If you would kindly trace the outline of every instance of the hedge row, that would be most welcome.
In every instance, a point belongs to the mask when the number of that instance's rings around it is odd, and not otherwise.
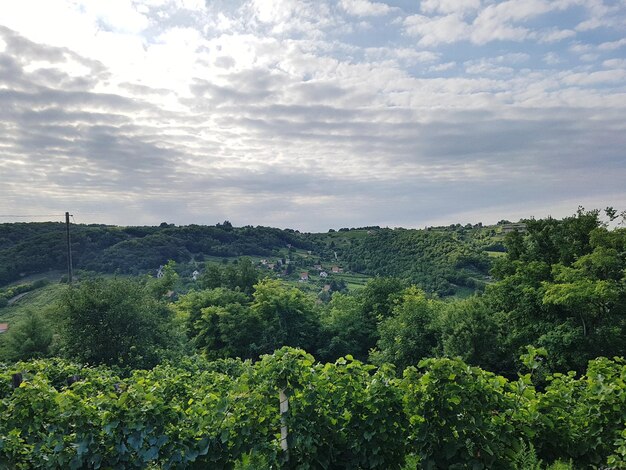
[[[622,359],[591,361],[586,376],[558,375],[547,378],[542,392],[533,386],[533,375],[539,364],[536,349],[527,358],[529,373],[511,381],[454,359],[428,359],[397,378],[392,367],[375,368],[347,357],[332,364],[320,364],[302,350],[284,348],[256,363],[227,360],[211,363],[189,360],[176,366],[164,365],[149,371],[137,371],[123,378],[110,369],[82,367],[59,360],[44,360],[0,366],[0,468],[108,468],[170,468],[401,469],[409,455],[416,456],[421,468],[519,468],[520,455],[532,448],[545,463],[569,459],[581,468],[606,465],[622,469],[626,452],[626,365]],[[289,399],[289,410],[281,418],[278,399],[281,389]],[[281,425],[288,427],[288,452],[281,448]]]

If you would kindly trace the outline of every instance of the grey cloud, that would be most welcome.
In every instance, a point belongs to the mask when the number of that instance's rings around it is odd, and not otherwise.
[[[133,83],[127,83],[125,82],[120,84],[120,88],[125,89],[137,95],[143,95],[141,96],[150,95],[167,95],[172,93],[172,91],[167,89],[149,87],[144,85]]]
[[[106,68],[101,62],[88,58],[82,56],[69,49],[57,47],[36,43],[20,35],[14,31],[0,24],[0,35],[7,45],[7,50],[21,61],[26,62],[35,60],[53,62],[66,62],[69,60],[73,60],[89,68],[92,75],[100,74],[103,77],[108,76]]]
[[[226,69],[230,68],[234,66],[236,62],[235,61],[232,57],[228,56],[220,56],[215,59],[215,66]]]
[[[292,85],[292,90],[298,94],[302,103],[313,103],[324,102],[344,97],[348,92],[344,88],[328,83],[320,83],[305,82]]]
[[[100,64],[66,50],[35,44],[4,28],[0,34],[9,38],[5,52],[0,55],[0,102],[0,185],[3,204],[63,207],[73,203],[78,210],[128,213],[102,221],[118,223],[213,223],[227,218],[236,223],[288,226],[307,230],[370,224],[420,226],[442,215],[524,203],[529,207],[553,200],[571,200],[582,194],[600,197],[622,190],[626,171],[623,108],[529,106],[512,98],[513,105],[495,98],[496,93],[509,91],[510,83],[499,80],[469,91],[449,91],[464,101],[457,103],[392,105],[385,95],[388,88],[403,94],[430,84],[395,73],[386,85],[336,78],[302,81],[297,73],[261,68],[240,71],[225,67],[214,81],[198,75],[190,87],[193,98],[180,100],[190,111],[167,111],[157,104],[159,97],[176,98],[172,91],[121,82],[122,94],[93,92],[109,74]],[[94,72],[74,78],[63,71],[69,60],[89,65]],[[469,93],[478,98],[489,94],[497,106],[467,106]],[[27,72],[27,63],[43,56],[50,66]],[[228,67],[227,56],[218,61]],[[26,163],[2,165],[10,160]]]
[[[236,85],[230,86],[221,86],[204,80],[196,79],[194,84],[190,88],[192,93],[198,98],[205,98],[211,105],[238,104],[250,104],[264,100],[273,95],[274,91],[259,86],[255,86],[244,88],[237,87]],[[195,100],[186,100],[185,102],[190,105],[194,105]]]

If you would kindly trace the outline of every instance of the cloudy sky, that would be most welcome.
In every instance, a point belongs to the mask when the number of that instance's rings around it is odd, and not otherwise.
[[[45,215],[71,211],[81,223],[148,224],[212,224],[228,219],[235,225],[266,225],[312,231],[363,225],[419,227],[438,223],[495,222],[502,218],[572,214],[577,207],[626,209],[626,0],[311,0],[67,0],[0,1],[0,214]]]

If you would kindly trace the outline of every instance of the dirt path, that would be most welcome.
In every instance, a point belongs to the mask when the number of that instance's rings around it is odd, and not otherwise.
[[[9,306],[13,304],[23,297],[30,293],[30,291],[28,292],[26,292],[19,294],[16,296],[8,300],[8,304]]]

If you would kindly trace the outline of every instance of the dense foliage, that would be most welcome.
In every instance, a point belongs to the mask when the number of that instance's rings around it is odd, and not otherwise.
[[[179,335],[175,327],[171,312],[164,303],[159,302],[149,295],[145,285],[137,281],[122,279],[97,279],[83,282],[78,286],[69,286],[59,306],[57,316],[61,338],[61,352],[83,363],[114,365],[135,368],[155,366],[167,353],[168,349],[175,348],[176,339]]]
[[[227,222],[214,226],[177,226],[162,224],[158,227],[118,227],[99,225],[73,225],[71,231],[74,268],[99,273],[155,274],[157,268],[168,261],[201,263],[208,259],[218,260],[244,256],[275,257],[284,260],[292,251],[299,249],[311,252],[311,260],[321,263],[340,263],[352,272],[375,276],[394,276],[418,285],[426,291],[444,295],[453,295],[460,286],[473,290],[482,288],[490,265],[489,259],[482,250],[487,247],[473,239],[480,231],[455,227],[443,230],[403,230],[379,229],[359,232],[359,236],[335,237],[346,233],[309,234],[264,227],[234,227]],[[16,223],[12,224],[0,224],[0,285],[14,281],[25,275],[66,268],[65,225],[60,223]],[[215,266],[210,264],[203,278],[207,287],[220,287],[214,283],[232,283],[231,272],[215,273]],[[292,265],[284,267],[287,273],[293,272],[294,266],[306,269],[307,263],[292,259]]]
[[[626,365],[620,357],[626,349],[626,228],[608,229],[597,212],[580,210],[570,218],[527,220],[524,233],[513,231],[502,240],[506,249],[493,264],[491,283],[467,299],[442,299],[410,277],[373,277],[357,290],[338,292],[317,283],[318,288],[277,279],[246,256],[227,263],[209,262],[195,281],[183,283],[176,262],[164,263],[159,277],[84,277],[73,285],[48,285],[59,293],[50,308],[24,312],[0,338],[0,360],[29,362],[0,365],[0,460],[10,468],[251,468],[407,468],[406,459],[423,468],[568,468],[570,459],[578,468],[626,467]],[[391,265],[382,260],[386,244],[401,254],[393,266],[420,272],[419,263],[402,265],[401,259],[417,256],[412,250],[431,252],[433,279],[449,279],[437,269],[450,262],[468,276],[479,276],[483,256],[477,248],[489,238],[471,240],[472,250],[459,249],[472,235],[457,228],[448,231],[344,230],[320,236],[283,232],[320,252],[301,258],[349,257],[351,252],[383,272]],[[37,294],[38,284],[24,283],[1,290],[2,298],[21,301]],[[176,233],[177,227],[134,229],[133,237]],[[280,450],[280,424],[290,428],[289,453]],[[281,419],[277,410],[280,390],[289,398],[289,413]],[[225,224],[217,228],[241,241],[244,231]],[[12,374],[20,372],[26,381],[14,390]],[[31,359],[58,355],[70,361]],[[450,246],[437,259],[436,246]],[[293,247],[281,252],[293,256]],[[429,248],[427,240],[440,240]]]
[[[299,247],[310,249],[310,244],[293,231],[262,227],[250,227],[234,228],[229,222],[212,226],[193,225],[178,227],[166,224],[156,227],[119,227],[99,225],[73,225],[71,230],[73,261],[76,268],[102,273],[116,272],[137,274],[156,269],[169,260],[177,261],[202,260],[205,256],[228,257],[247,255],[268,255],[289,244]],[[19,279],[24,274],[38,273],[53,269],[65,269],[66,262],[65,225],[60,223],[15,223],[0,225],[0,285]]]
[[[401,379],[387,366],[377,369],[348,357],[323,365],[301,350],[285,348],[254,363],[229,360],[208,363],[198,358],[174,366],[162,365],[148,371],[137,370],[124,379],[105,367],[91,368],[56,360],[18,363],[0,370],[0,463],[11,468],[205,468],[400,469],[408,456],[416,456],[419,468],[530,468],[519,465],[530,449],[536,449],[535,458],[547,463],[572,460],[578,469],[604,465],[609,459],[615,467],[623,465],[623,439],[626,416],[626,364],[621,360],[599,359],[591,362],[585,376],[555,374],[549,378],[543,392],[536,389],[532,378],[543,351],[531,349],[525,360],[530,370],[511,381],[454,359],[429,359],[407,369]],[[280,425],[288,426],[288,451],[280,450]],[[289,408],[281,421],[279,398],[281,389],[288,398]],[[24,382],[13,389],[13,374],[20,372]]]
[[[423,289],[443,296],[453,294],[457,286],[464,286],[474,289],[483,285],[482,279],[488,272],[490,265],[489,259],[475,243],[463,236],[463,231],[447,230],[418,231],[401,229],[397,230],[384,229],[374,231],[367,236],[352,244],[342,253],[350,267],[355,271],[373,275],[396,277],[409,280]]]

